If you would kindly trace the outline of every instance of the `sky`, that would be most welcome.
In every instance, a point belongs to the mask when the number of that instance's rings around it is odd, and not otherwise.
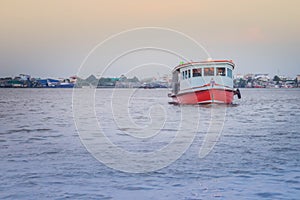
[[[76,74],[85,76],[89,73],[98,73],[98,75],[119,76],[125,73],[134,75],[135,69],[138,76],[150,76],[154,74],[165,74],[181,60],[176,56],[170,56],[170,51],[181,49],[180,56],[183,52],[188,59],[195,61],[206,59],[204,51],[200,53],[193,45],[179,34],[175,35],[177,31],[184,34],[201,44],[213,59],[229,59],[234,61],[236,65],[235,74],[258,73],[268,73],[272,76],[276,74],[294,77],[300,73],[300,21],[300,0],[184,0],[150,0],[112,0],[108,1],[94,0],[23,0],[0,0],[0,77],[15,76],[21,73],[29,74],[35,77],[68,77]],[[144,44],[148,47],[163,44],[170,49],[168,53],[155,49],[145,50],[130,54],[112,63],[109,70],[104,72],[105,67],[118,55]],[[127,30],[138,29],[142,27],[160,27],[164,30],[134,31],[116,38],[110,38],[111,36],[122,33]],[[91,50],[104,41],[107,41],[96,50],[92,55]],[[82,68],[88,68],[93,70],[82,70]],[[131,62],[136,59],[140,62]],[[165,30],[175,30],[175,32]]]

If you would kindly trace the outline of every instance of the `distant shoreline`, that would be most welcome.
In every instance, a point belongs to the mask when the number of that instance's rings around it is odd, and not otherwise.
[[[76,87],[72,88],[56,88],[46,87],[42,88],[18,87],[0,87],[0,91],[2,89],[20,89],[24,90],[29,89],[36,89],[45,90],[49,89],[54,90],[60,90],[58,89],[65,90],[82,89],[82,90],[89,89],[95,89],[99,90],[104,89],[122,89],[120,90],[131,89],[148,90],[157,89],[155,90],[159,89],[168,90],[172,88],[127,88],[109,87],[92,87],[88,88],[86,87],[80,88]],[[266,88],[254,88],[247,87],[243,88],[238,88],[244,90],[295,90],[300,89],[300,87],[283,88],[285,87],[279,88],[272,87]]]

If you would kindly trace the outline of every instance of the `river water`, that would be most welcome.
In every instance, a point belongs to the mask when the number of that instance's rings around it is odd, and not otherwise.
[[[110,163],[98,161],[99,157],[92,153],[98,150],[83,141],[99,141],[96,135],[87,139],[74,119],[74,108],[71,89],[0,89],[0,199],[170,199],[300,199],[300,89],[241,89],[242,100],[235,99],[233,106],[176,106],[168,104],[167,90],[124,90],[96,89],[95,94],[95,115],[107,137],[120,148],[142,155],[161,149],[174,141],[178,129],[183,129],[183,133],[194,133],[185,135],[184,139],[177,141],[179,150],[182,145],[189,144],[177,159],[172,160],[177,152],[161,155],[159,160],[153,160],[146,166],[138,160],[130,160],[120,157],[120,163],[128,160],[128,164],[117,165],[118,161],[109,153],[110,149],[105,149],[105,156],[111,156]],[[213,148],[204,157],[199,157],[199,151],[207,134],[211,122],[215,120],[212,111],[218,111],[222,117],[222,124],[217,126],[217,137],[213,137]],[[145,130],[150,127],[148,135],[143,135],[138,131],[131,135],[132,131],[141,129]],[[88,124],[90,118],[81,112],[77,119],[85,118]],[[126,108],[129,119],[118,110]],[[85,101],[85,91],[81,90],[83,98]],[[192,128],[196,120],[198,128]],[[158,169],[147,168],[150,164]],[[178,126],[185,123],[191,126]]]

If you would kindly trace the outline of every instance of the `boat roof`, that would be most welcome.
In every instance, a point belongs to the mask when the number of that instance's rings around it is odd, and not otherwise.
[[[192,65],[201,64],[199,65],[203,64],[201,65],[210,64],[214,64],[225,63],[231,65],[233,68],[234,70],[235,65],[232,60],[205,60],[207,61],[192,62],[184,63],[177,66],[172,70],[175,71],[188,66]]]

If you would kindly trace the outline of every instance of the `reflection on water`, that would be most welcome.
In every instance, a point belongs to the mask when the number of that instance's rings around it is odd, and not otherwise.
[[[215,105],[195,106],[176,106],[168,104],[167,90],[140,90],[137,97],[127,104],[132,122],[138,126],[134,128],[143,128],[151,124],[151,115],[160,120],[165,119],[161,132],[155,133],[149,138],[138,140],[131,145],[123,144],[130,136],[131,126],[126,127],[126,121],[119,121],[120,127],[116,126],[112,116],[103,115],[110,104],[105,100],[109,99],[110,90],[102,89],[96,91],[96,115],[98,120],[103,123],[102,127],[114,143],[133,151],[153,151],[166,145],[172,139],[179,125],[181,109],[194,110],[199,110],[199,126],[193,142],[186,152],[177,160],[170,165],[158,171],[139,174],[133,174],[117,171],[107,167],[95,159],[83,146],[78,136],[73,120],[72,105],[72,90],[66,89],[0,89],[0,167],[0,199],[59,199],[63,198],[90,199],[242,199],[297,199],[300,194],[300,152],[300,111],[300,89],[246,89],[241,91],[243,96],[241,100],[236,100],[234,105],[226,106],[226,115],[222,134],[212,151],[204,159],[199,159],[199,151],[209,126],[213,108],[220,107]],[[155,107],[149,115],[149,107],[157,103],[163,106]],[[116,115],[122,116],[122,112],[116,111]],[[164,117],[159,114],[163,109]]]

